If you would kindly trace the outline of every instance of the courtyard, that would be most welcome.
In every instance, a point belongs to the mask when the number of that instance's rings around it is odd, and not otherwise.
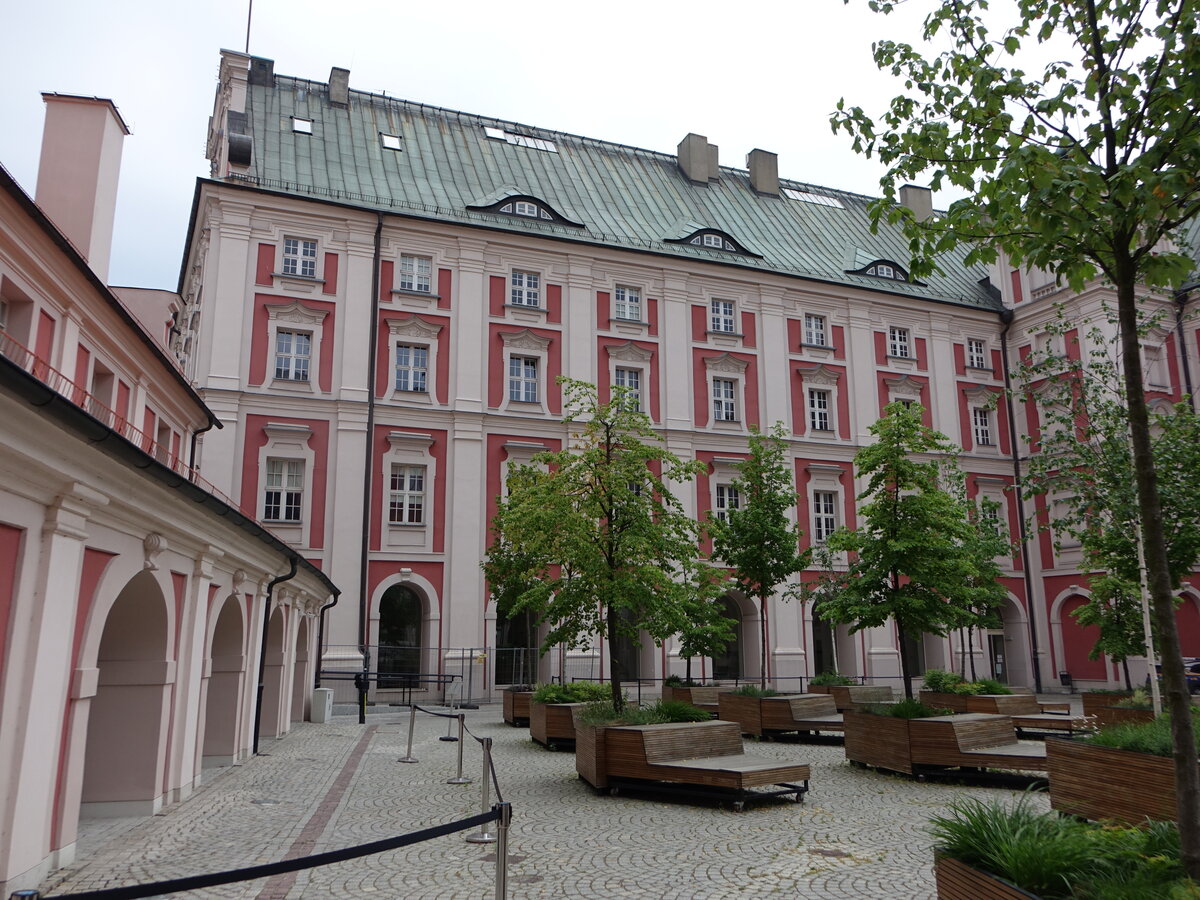
[[[531,742],[528,729],[505,725],[499,704],[465,712],[468,731],[491,739],[499,787],[514,809],[509,848],[509,896],[516,898],[721,898],[725,897],[928,898],[934,895],[928,820],[964,797],[1014,798],[1016,789],[909,780],[849,766],[838,743],[747,742],[747,751],[773,759],[811,763],[811,789],[803,804],[768,799],[739,813],[718,804],[640,795],[600,796],[576,777],[572,752],[551,752]],[[407,745],[408,709],[390,707],[359,726],[354,716],[335,716],[330,724],[296,723],[288,736],[264,743],[261,754],[238,766],[207,771],[204,784],[190,797],[149,818],[82,820],[78,863],[52,874],[41,888],[48,897],[244,867],[356,845],[471,816],[480,812],[481,744],[467,736],[463,770],[471,785],[447,785],[456,768],[457,744],[443,741],[448,720],[418,713],[413,746],[417,764],[400,764]],[[177,895],[183,897],[291,900],[374,895],[383,898],[478,898],[494,896],[495,845],[466,843],[465,831],[386,853],[293,874]],[[1036,795],[1036,805],[1049,808],[1045,795]]]

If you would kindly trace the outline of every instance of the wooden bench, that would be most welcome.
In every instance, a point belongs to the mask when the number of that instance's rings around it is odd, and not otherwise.
[[[830,693],[834,700],[838,712],[853,711],[866,704],[895,702],[891,686],[861,685],[850,685],[848,686],[830,686]]]
[[[803,694],[790,696],[761,698],[761,725],[763,733],[801,732],[806,733],[826,731],[842,733],[845,727],[842,714],[838,712],[834,698],[827,694]]]
[[[1044,771],[1047,767],[1045,745],[1041,743],[1019,743],[1011,717],[978,713],[963,714],[910,720],[910,738],[912,761],[915,766],[933,766]]]
[[[709,712],[714,717],[718,716],[719,705],[718,694],[733,690],[733,687],[710,686],[673,687],[664,686],[663,699],[671,699],[687,703]]]
[[[1009,695],[980,695],[968,697],[967,709],[968,713],[978,713],[1007,716],[1011,717],[1019,735],[1027,731],[1046,731],[1061,732],[1069,734],[1082,728],[1084,723],[1068,714],[1043,712],[1041,706],[1034,695],[1028,694],[1013,694]]]
[[[811,767],[805,764],[789,764],[746,755],[737,723],[714,720],[708,722],[609,727],[605,729],[605,766],[608,787],[673,789],[687,794],[733,800],[735,809],[741,809],[746,800],[770,796],[793,795],[796,802],[800,802],[808,788]]]

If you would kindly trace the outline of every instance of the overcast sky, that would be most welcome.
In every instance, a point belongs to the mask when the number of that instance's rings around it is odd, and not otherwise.
[[[927,2],[886,18],[869,12],[865,0],[801,0],[737,3],[608,0],[604,5],[522,0],[409,4],[376,0],[254,0],[250,53],[274,59],[277,73],[326,81],[333,65],[351,69],[350,87],[670,153],[688,131],[701,134],[720,147],[722,165],[744,166],[746,152],[756,147],[778,153],[781,176],[876,195],[881,168],[852,154],[846,134],[831,135],[828,118],[839,97],[878,113],[898,86],[875,69],[869,53],[873,39],[914,33]],[[31,195],[34,191],[43,117],[42,91],[102,96],[114,100],[133,133],[125,142],[110,279],[113,284],[175,289],[196,176],[208,176],[204,149],[221,48],[245,49],[247,0],[208,0],[204,4],[150,0],[44,0],[6,5],[0,66],[0,161]]]

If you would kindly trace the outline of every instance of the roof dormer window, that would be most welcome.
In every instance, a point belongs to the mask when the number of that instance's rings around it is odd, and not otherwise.
[[[879,278],[904,282],[910,282],[908,272],[894,261],[878,259],[868,265],[858,270],[849,270],[853,274],[859,274]]]
[[[749,253],[729,236],[714,229],[706,229],[696,232],[681,242],[709,249],[712,249],[735,253],[745,254]]]
[[[525,200],[517,200],[506,203],[499,207],[498,212],[525,217],[553,221],[554,217],[550,212],[536,203]]]

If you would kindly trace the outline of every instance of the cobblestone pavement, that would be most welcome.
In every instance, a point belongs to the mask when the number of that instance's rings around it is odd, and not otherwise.
[[[498,784],[514,810],[510,839],[510,898],[718,898],[797,897],[848,900],[933,897],[928,819],[961,797],[1016,798],[1017,789],[913,781],[848,766],[840,745],[747,741],[748,751],[771,758],[812,764],[811,791],[802,805],[775,798],[751,805],[741,813],[721,805],[643,795],[598,796],[575,775],[573,753],[544,750],[530,740],[528,730],[505,725],[498,705],[467,712],[467,727],[478,737],[492,737]],[[365,728],[350,717],[338,717],[329,725],[299,724],[282,740],[265,743],[262,756],[212,774],[192,796],[152,817],[83,822],[79,863],[54,873],[41,888],[48,897],[258,864],[377,840],[476,814],[481,810],[481,746],[468,736],[463,748],[468,785],[445,784],[455,771],[458,744],[440,741],[448,720],[418,714],[413,751],[417,764],[398,764],[406,749],[408,715],[371,715]],[[466,843],[461,833],[385,853],[286,876],[193,892],[183,897],[307,900],[369,896],[384,898],[478,898],[494,896],[495,846]],[[1034,802],[1049,806],[1041,793]]]

